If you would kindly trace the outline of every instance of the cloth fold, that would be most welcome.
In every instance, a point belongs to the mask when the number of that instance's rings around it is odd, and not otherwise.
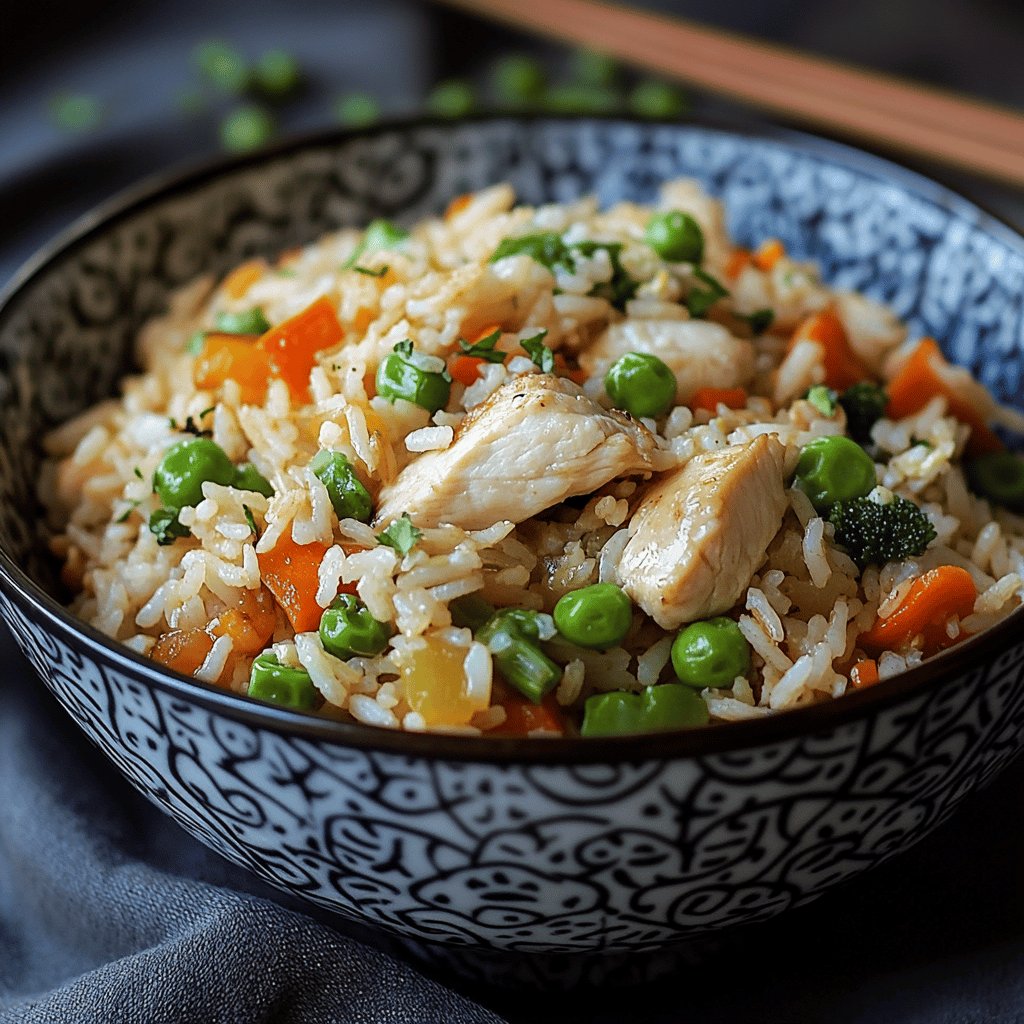
[[[298,1024],[501,1024],[499,1018],[385,954],[282,904],[290,902],[203,848],[140,797],[100,757],[53,704],[4,636],[0,649],[8,670],[0,699],[0,1021],[149,1024],[193,1022],[294,1022]],[[253,893],[233,887],[241,880]]]

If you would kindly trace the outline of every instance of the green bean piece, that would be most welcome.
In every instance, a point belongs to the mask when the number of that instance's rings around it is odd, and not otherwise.
[[[330,654],[343,660],[355,657],[373,657],[384,651],[388,644],[391,634],[389,626],[375,619],[363,603],[355,595],[344,594],[338,596],[324,612],[319,625],[319,635],[324,648]]]
[[[563,670],[543,652],[539,644],[541,632],[539,613],[524,609],[500,609],[477,631],[476,639],[487,646],[502,677],[534,703],[538,703],[559,683]]]
[[[683,729],[704,726],[710,721],[707,705],[695,690],[685,685],[669,683],[647,687],[640,693],[613,692],[593,695],[585,702],[581,734],[587,738],[626,735]]]
[[[369,492],[359,479],[345,454],[337,451],[321,450],[310,460],[309,467],[317,478],[324,484],[339,520],[349,518],[365,522],[370,520],[373,510],[372,498]]]
[[[312,710],[319,704],[320,696],[305,669],[281,665],[273,651],[265,651],[254,660],[247,693],[250,697],[297,710]]]

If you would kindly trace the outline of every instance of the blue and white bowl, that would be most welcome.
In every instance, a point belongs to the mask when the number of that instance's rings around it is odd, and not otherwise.
[[[1020,401],[1024,356],[1024,238],[931,181],[849,148],[790,133],[741,134],[713,128],[604,120],[501,118],[450,124],[416,123],[314,138],[189,174],[130,196],[88,218],[24,271],[0,308],[0,611],[22,649],[59,702],[134,785],[203,842],[271,883],[430,948],[505,951],[491,965],[518,962],[508,954],[543,954],[547,967],[581,954],[652,954],[699,935],[773,916],[898,853],[927,834],[1019,751],[1024,733],[1024,612],[913,671],[861,694],[765,720],[637,739],[526,741],[402,734],[308,717],[241,698],[173,673],[113,643],[63,610],[39,531],[38,440],[45,431],[112,392],[129,365],[132,336],[177,287],[202,272],[224,272],[243,259],[310,242],[326,231],[384,216],[407,222],[440,212],[454,195],[508,179],[526,203],[565,201],[593,191],[603,200],[650,201],[664,178],[693,175],[726,203],[731,229],[741,244],[778,236],[795,256],[819,261],[826,280],[891,303],[916,334],[930,334],[1005,401]]]

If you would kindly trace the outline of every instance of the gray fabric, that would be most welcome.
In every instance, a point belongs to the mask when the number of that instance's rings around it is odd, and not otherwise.
[[[325,924],[244,891],[216,883],[230,879],[263,892],[258,883],[199,846],[133,792],[83,740],[18,661],[5,634],[1,650],[5,664],[17,666],[0,693],[0,932],[0,1020],[7,1022],[225,1022],[335,1022],[371,1024],[499,1024],[499,1018],[429,980],[384,953],[361,944]],[[188,879],[164,867],[168,863],[189,873]]]

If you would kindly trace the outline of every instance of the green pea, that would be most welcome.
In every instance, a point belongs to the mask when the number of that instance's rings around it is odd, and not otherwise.
[[[675,376],[670,368],[656,356],[643,353],[626,353],[609,368],[605,378],[605,388],[615,407],[626,411],[635,417],[657,417],[668,411],[674,403],[677,384]]]
[[[217,314],[214,322],[215,330],[221,333],[243,335],[262,335],[272,327],[261,307],[254,307],[240,312],[231,312],[225,311]]]
[[[736,677],[746,675],[750,668],[751,660],[750,646],[735,622],[727,617],[717,617],[693,623],[680,631],[671,647],[671,659],[675,673],[680,682],[697,688],[731,686]]]
[[[207,481],[226,486],[233,483],[236,469],[224,451],[212,440],[200,437],[184,440],[177,443],[167,450],[154,472],[153,487],[165,507],[174,511],[186,506],[195,506],[203,499],[202,484]]]
[[[235,488],[259,493],[268,498],[273,497],[275,492],[268,480],[250,463],[246,462],[236,468],[232,484]]]
[[[1024,460],[1020,455],[1010,452],[993,452],[979,457],[969,462],[966,467],[968,479],[972,487],[978,494],[1014,511],[1024,511]]]
[[[220,138],[222,146],[227,150],[233,152],[246,152],[257,148],[265,144],[274,136],[276,129],[274,120],[269,113],[257,106],[247,105],[238,108],[227,115],[222,122],[220,128]]]
[[[199,44],[193,52],[193,58],[201,74],[212,84],[223,92],[229,94],[238,94],[244,91],[249,84],[250,74],[248,63],[243,55],[232,47],[218,40],[209,40]]]
[[[471,85],[465,82],[454,80],[449,80],[438,84],[428,95],[426,101],[427,109],[433,114],[439,117],[450,118],[457,118],[469,114],[473,109],[476,103],[475,93]]]
[[[563,595],[555,605],[553,615],[556,627],[565,639],[579,646],[590,648],[608,648],[618,646],[626,636],[632,624],[632,604],[628,596],[616,585],[609,583],[597,583]]]
[[[386,648],[391,634],[388,626],[375,619],[363,603],[353,595],[344,594],[338,597],[323,613],[319,627],[319,635],[325,651],[340,659],[377,656]]]
[[[667,83],[654,80],[646,80],[637,84],[630,94],[629,103],[631,110],[640,117],[658,119],[678,118],[688,110],[688,102],[685,95],[677,88]]]
[[[319,694],[305,669],[282,666],[273,651],[265,651],[254,660],[247,695],[260,700],[299,710],[311,710],[319,704]]]
[[[670,262],[686,262],[694,264],[701,263],[704,251],[704,241],[703,232],[698,222],[689,214],[682,211],[674,210],[656,214],[649,220],[645,230],[645,241],[660,257]]]
[[[441,360],[414,352],[411,342],[406,341],[396,345],[393,352],[380,363],[375,377],[377,394],[392,402],[401,399],[417,404],[433,413],[444,407],[450,397],[451,377]]]
[[[796,466],[795,485],[809,497],[816,510],[825,511],[836,502],[867,496],[876,484],[876,475],[873,460],[857,443],[844,436],[825,436],[813,440],[802,449]]]
[[[544,91],[545,83],[544,71],[538,62],[532,58],[521,55],[512,55],[499,60],[494,66],[491,74],[494,92],[499,100],[509,105],[528,105],[537,101]]]
[[[339,451],[320,450],[309,463],[310,468],[326,488],[339,520],[349,518],[364,522],[368,522],[372,514],[372,500],[371,495],[356,475],[347,457]]]
[[[586,86],[611,87],[615,85],[619,77],[619,66],[614,58],[604,53],[590,49],[581,49],[574,52],[571,61],[572,74],[576,81]]]
[[[621,106],[620,97],[614,89],[582,84],[569,83],[551,87],[544,94],[542,100],[544,108],[552,113],[565,114],[603,114],[616,112]]]
[[[255,85],[268,97],[281,98],[295,92],[300,86],[302,77],[300,65],[294,56],[281,49],[265,52],[259,59],[254,70]]]
[[[364,127],[374,124],[380,117],[380,106],[378,102],[373,96],[363,93],[353,93],[340,97],[335,103],[335,116],[341,124],[351,127]]]
[[[595,737],[625,735],[699,727],[707,724],[709,717],[707,705],[697,692],[690,687],[678,684],[663,684],[648,687],[640,693],[613,692],[593,695],[585,703],[581,734],[585,737]]]

